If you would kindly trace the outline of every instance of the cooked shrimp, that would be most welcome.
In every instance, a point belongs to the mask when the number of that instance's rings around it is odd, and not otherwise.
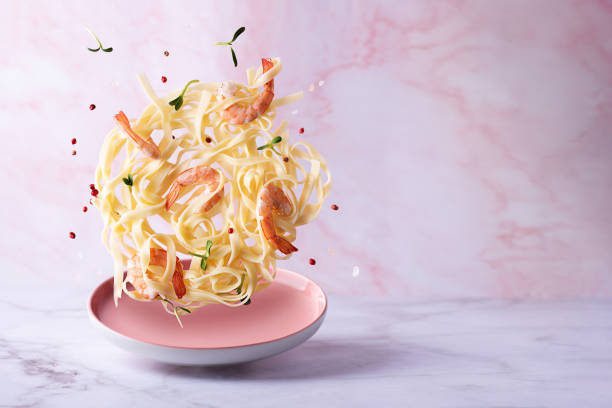
[[[224,110],[222,115],[223,119],[232,124],[239,125],[247,123],[253,120],[264,113],[270,105],[274,97],[274,79],[272,79],[265,84],[263,92],[249,105],[243,106],[236,104],[231,105]],[[264,73],[273,67],[273,63],[271,59],[266,59],[262,58],[262,65]],[[235,87],[233,90],[230,86],[232,96],[235,92]],[[228,92],[224,91],[223,90],[222,95]],[[225,84],[221,86],[223,88]]]
[[[210,167],[202,165],[184,171],[176,178],[170,187],[166,201],[166,210],[169,210],[170,208],[177,199],[183,187],[195,184],[206,184],[209,192],[217,189],[220,182],[220,175],[218,171]],[[223,186],[219,192],[218,192],[203,205],[202,212],[210,211],[221,199],[223,195]]]
[[[273,218],[274,214],[282,216],[289,216],[293,210],[291,202],[281,189],[269,183],[261,192],[259,198],[259,212],[261,228],[265,238],[277,249],[286,255],[299,250],[284,238],[276,234],[275,226]]]
[[[161,155],[160,151],[158,147],[150,138],[146,140],[141,137],[132,129],[129,121],[127,117],[123,111],[121,111],[116,115],[114,117],[115,121],[120,128],[136,143],[143,154],[154,159],[158,159]]]
[[[144,280],[142,266],[138,255],[134,255],[131,260],[131,266],[129,263],[126,280],[134,286],[135,290],[141,298],[148,300],[153,299],[159,295],[155,290],[149,287]],[[175,271],[173,272],[172,282],[175,294],[180,299],[185,295],[186,289],[183,278],[183,267],[178,257],[176,257]],[[150,259],[149,264],[156,266],[166,267],[167,251],[157,248],[150,248]]]

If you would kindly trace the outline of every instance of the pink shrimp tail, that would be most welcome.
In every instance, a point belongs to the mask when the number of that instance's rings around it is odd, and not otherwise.
[[[205,203],[202,208],[202,212],[206,212],[213,208],[223,197],[224,191],[224,187],[222,186],[220,191],[218,192]]]
[[[150,140],[145,140],[135,133],[131,127],[129,120],[123,111],[121,111],[117,114],[113,116],[118,126],[131,138],[133,142],[137,144],[139,148],[145,155],[154,159],[158,159],[161,155],[160,151],[156,144]]]
[[[271,59],[267,58],[262,58],[262,62],[263,72],[264,73],[271,69],[274,65],[274,64]],[[274,79],[272,79],[264,85],[264,88],[267,89],[272,92],[274,91]]]
[[[130,127],[129,121],[127,117],[123,111],[120,111],[118,114],[114,115],[115,123],[116,121],[117,125],[125,131]]]
[[[166,201],[166,211],[168,211],[170,207],[171,207],[178,197],[180,193],[182,187],[181,186],[177,181],[174,181],[171,186],[168,193]]]
[[[186,294],[186,288],[184,283],[183,272],[183,268],[181,263],[178,257],[176,258],[175,270],[172,279],[173,287],[176,295],[179,300]]]
[[[298,248],[294,246],[288,241],[284,238],[280,236],[277,235],[273,237],[272,236],[271,241],[275,247],[283,253],[285,254],[289,254],[293,252],[297,252]]]
[[[263,70],[264,74],[266,72],[274,66],[274,65],[271,59],[269,58],[261,58]]]

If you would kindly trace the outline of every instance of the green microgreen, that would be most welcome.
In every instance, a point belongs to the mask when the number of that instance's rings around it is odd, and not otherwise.
[[[274,138],[267,144],[257,147],[257,150],[262,150],[268,148],[272,148],[270,149],[276,153],[276,154],[281,155],[281,153],[276,150],[274,146],[276,144],[281,142],[282,141],[282,137],[278,136]]]
[[[169,105],[174,106],[175,110],[178,111],[182,105],[183,103],[183,97],[186,91],[190,84],[199,82],[199,80],[193,80],[188,82],[179,96],[169,102]]]
[[[240,35],[246,30],[245,27],[239,27],[241,28],[237,29],[231,41],[227,42],[216,42],[215,45],[222,45],[229,46],[231,51],[232,58],[235,68],[238,65],[237,58],[232,46],[233,44]]]
[[[169,304],[173,309],[173,313],[177,319],[178,322],[182,329],[183,327],[183,326],[179,316],[178,311],[179,309],[188,313],[192,312],[188,309],[181,306],[177,306],[175,305],[170,301],[168,299],[162,298],[161,300]]]
[[[206,246],[205,253],[201,255],[195,253],[189,252],[190,255],[195,256],[201,258],[201,266],[202,270],[206,270],[207,268],[207,260],[210,255],[210,251],[213,245],[213,243],[211,240],[207,240]]]
[[[92,35],[98,44],[98,48],[94,49],[90,48],[87,49],[92,52],[97,52],[101,50],[104,52],[112,52],[113,50],[113,48],[112,47],[106,48],[103,47],[100,41],[96,35],[87,27],[85,27],[88,32]]]
[[[240,284],[238,288],[237,289],[237,294],[241,294],[241,290],[244,282],[244,274],[241,278]],[[244,305],[248,305],[251,303],[251,299],[249,297],[248,299],[244,304]],[[246,296],[242,298],[241,297],[241,302],[248,298]]]
[[[129,173],[128,172],[128,177],[122,179],[125,184],[131,188],[133,185],[133,178],[131,174]]]

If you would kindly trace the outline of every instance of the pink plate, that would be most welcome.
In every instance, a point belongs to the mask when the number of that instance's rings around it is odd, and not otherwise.
[[[251,305],[232,307],[216,304],[208,305],[181,317],[184,328],[180,327],[175,317],[165,312],[158,302],[138,302],[124,294],[115,308],[112,297],[113,282],[111,278],[104,281],[91,294],[88,307],[91,321],[115,344],[131,352],[168,363],[202,365],[230,364],[255,360],[283,352],[300,344],[315,333],[324,319],[327,303],[323,290],[310,279],[291,271],[278,268],[276,280],[268,287],[252,296]]]

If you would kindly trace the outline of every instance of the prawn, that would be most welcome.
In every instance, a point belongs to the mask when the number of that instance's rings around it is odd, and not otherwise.
[[[126,281],[132,284],[140,297],[146,300],[150,300],[155,298],[159,295],[155,290],[149,287],[144,280],[142,268],[139,255],[134,255],[131,260],[131,264],[128,268]],[[172,277],[172,282],[175,294],[180,299],[185,295],[186,289],[183,278],[183,268],[178,256],[176,259],[175,270]],[[157,248],[150,248],[150,259],[149,264],[156,266],[166,267],[167,253],[165,250]]]
[[[234,125],[241,125],[249,122],[261,115],[268,109],[274,97],[274,79],[272,79],[264,84],[264,91],[249,105],[243,106],[236,104],[231,105],[224,110],[222,114],[223,119]],[[264,73],[271,69],[274,65],[271,59],[262,58],[262,65]],[[235,88],[232,88],[228,91],[233,95],[235,92]],[[220,94],[225,94],[222,88]],[[220,87],[223,88],[225,84]]]
[[[206,184],[208,191],[213,191],[218,188],[220,181],[220,176],[218,171],[208,166],[203,165],[188,169],[179,174],[177,178],[172,183],[169,190],[166,201],[166,210],[168,211],[173,204],[177,199],[183,187],[184,187],[194,184]],[[218,192],[203,205],[202,212],[210,211],[222,198],[224,189],[223,188]]]
[[[275,226],[273,218],[274,214],[282,216],[289,216],[293,210],[291,202],[281,189],[269,183],[262,191],[259,196],[259,207],[260,225],[265,238],[277,249],[286,255],[299,250],[284,238],[276,234]]]
[[[157,145],[149,138],[146,140],[141,137],[131,128],[129,120],[123,111],[121,111],[114,116],[115,121],[118,126],[136,143],[143,154],[154,159],[159,159],[161,155],[160,151]]]

